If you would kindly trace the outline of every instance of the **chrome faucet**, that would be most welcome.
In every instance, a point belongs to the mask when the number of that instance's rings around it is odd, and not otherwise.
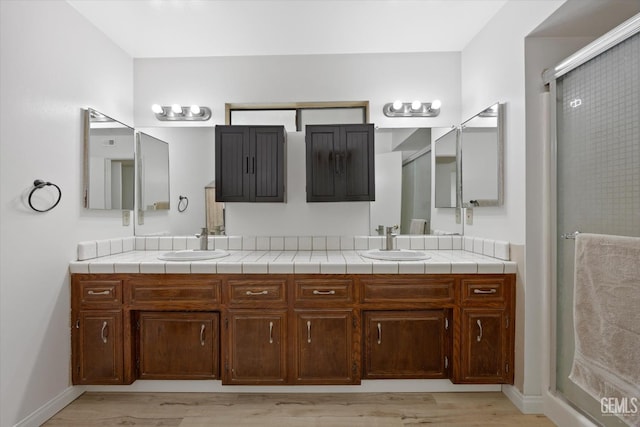
[[[203,226],[200,233],[195,235],[199,239],[200,243],[200,250],[209,250],[208,243],[209,239],[208,238],[209,233],[207,228]]]
[[[385,250],[393,250],[394,246],[394,239],[396,235],[392,233],[399,228],[398,225],[395,225],[390,227],[386,227],[386,246]]]

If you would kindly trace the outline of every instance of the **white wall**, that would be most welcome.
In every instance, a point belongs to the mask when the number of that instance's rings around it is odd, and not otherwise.
[[[168,105],[173,103],[206,105],[213,109],[213,119],[201,126],[224,124],[224,104],[230,102],[241,103],[313,101],[370,100],[370,121],[380,127],[410,127],[449,126],[459,121],[460,112],[460,53],[397,54],[316,55],[169,59],[135,59],[135,117],[137,126],[164,126],[151,114],[150,107],[153,103]],[[295,157],[298,147],[305,142],[294,135],[288,143],[294,157],[289,157],[287,169],[290,183],[287,187],[287,201],[286,205],[229,203],[226,208],[227,234],[275,235],[336,235],[338,228],[352,234],[368,234],[368,204],[356,202],[346,203],[316,203],[292,207],[306,196],[304,183],[305,175],[296,173],[304,170],[304,157]],[[424,119],[388,118],[381,113],[383,105],[396,99],[421,99],[427,101],[438,98],[443,102],[440,117]],[[213,157],[210,165],[199,164],[190,169],[194,174],[203,175],[199,167],[213,168]],[[340,221],[359,214],[357,228],[348,228],[356,220]],[[320,219],[317,221],[305,220],[305,216]]]
[[[1,241],[0,246],[0,426],[11,426],[26,418],[33,412],[69,391],[70,331],[70,302],[68,262],[76,257],[76,242],[83,240],[132,235],[132,227],[122,227],[121,212],[86,211],[82,206],[82,107],[90,106],[130,125],[133,120],[133,61],[64,1],[0,1],[0,117],[0,163],[1,167],[0,194]],[[26,206],[25,197],[37,177],[59,185],[63,193],[60,204],[49,213],[35,213]],[[30,418],[30,425],[38,425],[41,420]]]
[[[508,2],[488,24],[465,48],[462,53],[462,120],[468,119],[497,101],[505,103],[504,186],[504,206],[477,208],[473,210],[473,225],[464,225],[464,235],[506,240],[512,242],[512,255],[519,263],[517,294],[516,343],[516,385],[524,395],[541,395],[540,345],[540,326],[535,317],[540,309],[540,298],[528,298],[529,288],[539,287],[540,283],[529,283],[525,281],[524,247],[527,216],[526,203],[526,126],[525,103],[525,37],[560,6],[564,1],[539,2],[523,0],[516,2]]]

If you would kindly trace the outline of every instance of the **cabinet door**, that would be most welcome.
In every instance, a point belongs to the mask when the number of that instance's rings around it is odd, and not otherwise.
[[[225,321],[228,329],[225,362],[223,370],[223,384],[285,384],[287,379],[286,334],[286,311],[271,311],[267,310],[247,311],[238,310],[229,312]]]
[[[219,313],[167,312],[142,312],[139,316],[139,379],[208,379],[219,378]]]
[[[74,357],[73,384],[123,384],[123,343],[122,314],[120,310],[105,311],[87,310],[78,313],[73,336],[74,344]]]
[[[379,311],[366,312],[364,317],[365,361],[364,377],[373,379],[380,378],[448,378],[449,357],[447,336],[448,322],[445,310],[430,310],[428,311]]]
[[[216,187],[216,202],[243,202],[250,201],[251,187],[251,169],[254,165],[250,162],[251,158],[249,127],[243,126],[215,126],[215,165]]]
[[[508,383],[512,377],[511,368],[508,364],[509,360],[508,355],[509,348],[508,319],[507,313],[501,309],[466,309],[462,309],[461,354],[460,366],[461,370],[459,382],[478,383]]]
[[[374,132],[373,125],[369,124],[361,125],[344,125],[341,129],[341,143],[338,156],[340,165],[339,170],[339,177],[343,193],[341,196],[342,200],[351,201],[371,201],[375,200],[374,152]]]
[[[284,128],[279,126],[272,127],[258,127],[250,129],[250,159],[249,163],[250,167],[249,171],[251,175],[250,181],[251,191],[251,200],[257,202],[284,202],[285,176],[284,172],[285,168],[284,161],[285,157],[284,132]]]
[[[353,310],[327,311],[309,311],[297,310],[295,314],[295,382],[301,384],[360,384],[358,356],[357,319]]]
[[[339,170],[340,166],[338,153],[340,144],[340,126],[314,126],[308,125],[306,129],[305,139],[306,143],[307,202],[338,201],[340,196],[339,182]]]

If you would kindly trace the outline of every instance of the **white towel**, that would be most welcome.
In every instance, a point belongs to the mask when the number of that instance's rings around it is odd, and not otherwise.
[[[640,238],[589,234],[579,234],[576,238],[575,253],[574,308],[575,350],[573,364],[569,379],[599,401],[603,398],[614,398],[621,403],[626,399],[631,410],[631,398],[640,406]],[[640,414],[616,414],[628,425],[640,425]]]
[[[415,235],[420,234],[425,234],[425,230],[427,222],[425,219],[411,219],[410,224],[409,234]]]

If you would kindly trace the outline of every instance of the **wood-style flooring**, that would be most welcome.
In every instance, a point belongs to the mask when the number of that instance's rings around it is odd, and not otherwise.
[[[324,426],[339,427],[385,427],[426,425],[454,427],[459,426],[503,426],[536,427],[555,426],[552,422],[542,415],[524,415],[500,392],[466,393],[394,393],[284,394],[230,393],[102,393],[90,392],[84,394],[46,422],[44,426],[86,427],[97,426],[138,426],[209,427],[213,426],[290,427]]]

